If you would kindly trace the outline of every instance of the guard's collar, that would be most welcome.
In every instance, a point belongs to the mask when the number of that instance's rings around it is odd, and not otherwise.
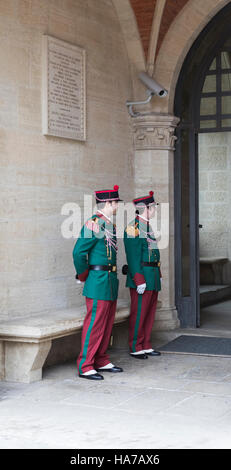
[[[97,214],[95,215],[97,215],[101,218],[108,223],[112,223],[110,218],[103,213],[102,211],[98,210],[97,209]]]
[[[150,223],[149,219],[147,219],[144,217],[140,215],[137,215],[137,219],[140,220],[141,220],[141,222],[148,224],[146,223]]]

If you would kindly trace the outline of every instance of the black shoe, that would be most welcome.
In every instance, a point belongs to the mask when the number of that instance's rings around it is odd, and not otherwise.
[[[83,375],[85,374],[79,374],[80,379],[81,378],[84,378],[90,380],[103,380],[104,378],[103,376],[97,373],[93,373],[95,374]]]
[[[115,366],[114,366],[110,368],[101,369],[103,368],[101,368],[95,370],[99,371],[103,373],[106,372],[110,372],[114,373],[123,372],[123,369],[119,367]]]
[[[158,351],[153,350],[152,352],[146,353],[145,354],[149,356],[159,356],[162,354]]]
[[[146,353],[138,354],[131,354],[130,352],[130,356],[137,359],[148,359],[148,357]]]

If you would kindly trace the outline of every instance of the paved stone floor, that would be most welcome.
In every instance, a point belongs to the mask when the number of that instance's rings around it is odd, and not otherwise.
[[[210,330],[210,334],[213,329],[216,336],[218,331],[222,332],[222,336],[227,336],[231,337],[231,300],[227,300],[217,304],[211,305],[207,307],[204,307],[201,311],[200,317],[201,321],[201,327],[199,330],[203,332],[204,328]]]
[[[152,449],[173,448],[231,448],[231,359],[225,358],[169,354],[163,354],[159,357],[141,361],[131,358],[125,350],[111,350],[111,360],[124,368],[124,374],[105,374],[105,380],[97,383],[78,378],[74,362],[45,369],[42,381],[30,384],[21,384],[0,382],[0,448],[71,448],[75,449],[94,448],[148,448]]]

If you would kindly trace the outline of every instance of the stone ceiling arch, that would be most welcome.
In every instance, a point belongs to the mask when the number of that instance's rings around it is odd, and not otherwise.
[[[230,2],[230,0],[199,0],[189,0],[172,23],[163,41],[156,60],[153,76],[169,91],[167,99],[154,98],[153,103],[153,111],[158,112],[164,112],[172,114],[173,112],[175,91],[176,85],[181,68],[188,52],[195,40],[203,29],[218,12]]]
[[[146,60],[144,51],[139,31],[135,14],[131,5],[130,0],[111,0],[113,6],[117,14],[125,44],[127,51],[129,64],[131,73],[132,89],[132,96],[128,96],[127,99],[130,100],[145,99],[144,91],[143,86],[138,78],[139,72],[146,70]]]
[[[131,63],[135,66],[138,71],[143,71],[145,68],[145,56],[135,15],[129,0],[111,0],[114,7],[117,13],[127,50],[129,59]]]

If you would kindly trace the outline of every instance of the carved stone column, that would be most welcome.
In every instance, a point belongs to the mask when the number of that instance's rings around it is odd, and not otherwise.
[[[169,239],[166,247],[161,250],[162,289],[159,295],[159,302],[154,326],[154,330],[169,330],[174,329],[179,326],[179,322],[175,305],[174,253],[174,146],[176,138],[174,134],[179,119],[170,115],[160,115],[151,113],[146,115],[138,116],[132,119],[134,131],[135,163],[135,178],[136,196],[147,194],[150,189],[154,191],[155,200],[159,202],[160,220],[162,211],[161,203],[165,203],[168,210],[167,215],[169,226]]]

